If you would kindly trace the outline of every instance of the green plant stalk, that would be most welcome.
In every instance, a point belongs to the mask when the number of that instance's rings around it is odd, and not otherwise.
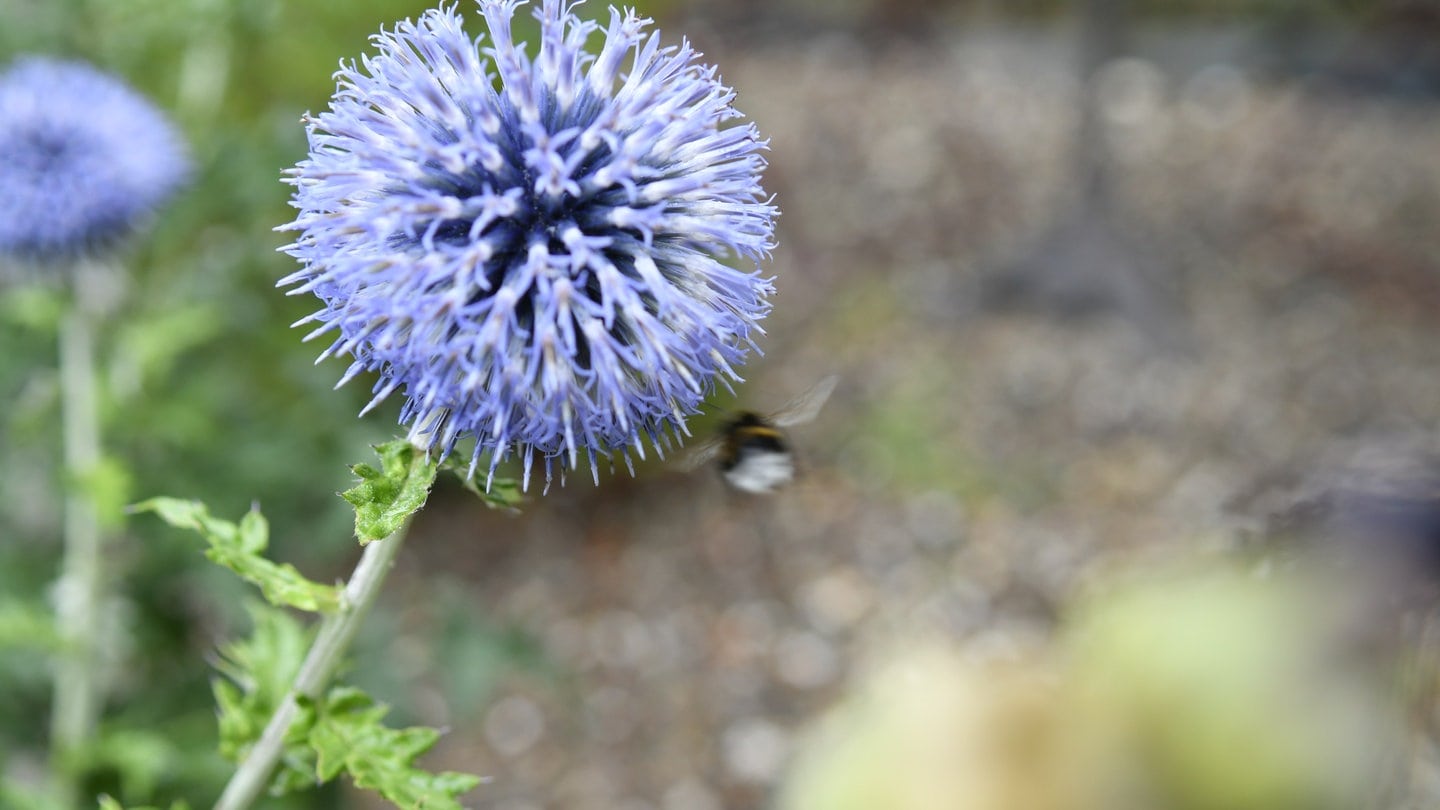
[[[273,771],[283,752],[285,738],[298,713],[297,696],[318,700],[328,685],[369,609],[373,604],[405,538],[406,526],[387,538],[368,544],[342,595],[340,609],[325,618],[291,688],[269,721],[260,738],[247,754],[229,781],[216,805],[214,810],[242,810],[249,807],[268,785]]]
[[[51,772],[57,799],[64,806],[74,806],[78,788],[74,780],[75,755],[94,734],[100,712],[101,696],[98,679],[100,606],[103,600],[103,540],[93,496],[85,482],[100,461],[100,435],[92,327],[97,308],[87,305],[86,275],[76,271],[76,295],[61,324],[59,341],[63,447],[66,484],[63,524],[64,553],[56,600],[57,623],[63,647],[57,659],[51,718]]]

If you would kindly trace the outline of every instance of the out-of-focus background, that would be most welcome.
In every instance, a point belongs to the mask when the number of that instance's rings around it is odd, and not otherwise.
[[[808,749],[809,727],[880,663],[934,640],[1028,661],[1088,625],[1082,601],[1114,572],[1202,557],[1284,567],[1250,547],[1258,525],[1301,483],[1362,445],[1425,446],[1440,406],[1440,3],[1433,0],[657,0],[641,4],[671,40],[687,35],[739,93],[737,104],[772,142],[767,183],[784,213],[772,271],[780,294],[738,402],[720,399],[697,431],[713,429],[731,407],[776,408],[829,373],[841,383],[818,420],[793,432],[803,476],[768,500],[731,493],[712,469],[688,474],[668,460],[532,498],[518,517],[491,512],[457,487],[436,490],[359,645],[350,677],[395,707],[392,719],[450,729],[428,763],[492,776],[467,802],[501,810],[608,807],[629,810],[708,810],[768,806]],[[275,554],[319,580],[344,578],[357,557],[340,491],[369,445],[393,436],[395,407],[357,421],[368,385],[330,392],[344,364],[321,364],[288,326],[314,308],[272,288],[292,268],[273,229],[291,218],[279,172],[305,155],[301,113],[326,106],[337,62],[366,53],[368,34],[427,7],[423,1],[285,2],[277,0],[2,0],[0,64],[23,52],[81,57],[124,76],[175,116],[193,144],[197,181],[123,257],[133,277],[103,356],[113,497],[188,496],[232,517],[258,501],[275,529]],[[245,587],[204,561],[193,539],[137,517],[112,550],[114,686],[94,785],[132,802],[212,799],[227,769],[215,753],[208,664],[218,643],[246,631]],[[60,501],[53,292],[27,286],[0,295],[0,602],[40,601],[57,572]],[[12,777],[42,767],[49,687],[44,661],[12,626],[0,645],[0,757]],[[1440,797],[1434,748],[1417,733],[1414,748],[1382,755],[1378,807],[1424,806]],[[1254,614],[1215,610],[1235,627],[1206,627],[1179,659],[1192,668],[1216,662],[1275,645],[1243,635]],[[1412,650],[1388,636],[1356,653],[1383,684]],[[1423,728],[1427,716],[1402,701],[1358,714]],[[343,785],[289,806],[370,807]],[[1010,678],[963,669],[945,684]],[[1324,604],[1367,586],[1342,578]],[[1354,739],[1366,751],[1385,747],[1367,726]]]

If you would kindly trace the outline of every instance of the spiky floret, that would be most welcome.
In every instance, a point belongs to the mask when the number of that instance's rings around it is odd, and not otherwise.
[[[319,297],[325,306],[303,322],[319,322],[311,336],[338,332],[324,356],[353,356],[341,384],[366,371],[379,372],[370,408],[398,390],[406,398],[401,417],[415,443],[449,453],[461,437],[475,436],[472,470],[487,454],[490,474],[507,455],[521,458],[526,479],[538,458],[549,479],[552,460],[576,466],[579,456],[644,455],[643,439],[660,450],[718,381],[736,380],[774,289],[757,267],[773,247],[775,210],[760,187],[765,143],[732,106],[734,94],[686,42],[666,47],[636,12],[611,9],[608,27],[578,18],[575,4],[546,0],[536,9],[541,41],[533,59],[511,34],[515,0],[480,0],[490,39],[468,37],[454,6],[437,8],[371,38],[378,52],[341,68],[329,111],[307,119],[310,153],[290,173],[299,238],[284,249],[304,266],[279,284]],[[601,47],[592,55],[584,47],[598,32]]]
[[[151,103],[120,80],[82,63],[39,57],[19,58],[0,75],[0,253],[44,264],[62,264],[110,246],[135,230],[187,177],[189,165],[183,140],[173,125]]]

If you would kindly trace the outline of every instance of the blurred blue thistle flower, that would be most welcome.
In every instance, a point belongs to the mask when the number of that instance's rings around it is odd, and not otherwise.
[[[285,250],[304,266],[279,284],[320,297],[325,307],[300,323],[319,322],[311,337],[339,330],[322,357],[349,353],[354,359],[340,385],[367,369],[380,372],[368,410],[399,389],[407,399],[400,415],[416,444],[449,453],[461,436],[475,436],[471,473],[488,452],[490,476],[503,457],[519,456],[527,482],[537,456],[550,479],[552,461],[567,457],[572,470],[583,450],[598,481],[597,456],[644,454],[642,438],[661,451],[719,380],[727,386],[750,348],[774,286],[757,269],[772,248],[776,211],[760,188],[764,143],[752,125],[721,126],[741,116],[731,105],[734,95],[686,42],[664,48],[644,18],[612,8],[608,27],[579,19],[571,3],[545,0],[537,11],[541,43],[533,59],[511,37],[516,0],[480,0],[490,33],[488,48],[466,35],[454,6],[437,8],[372,38],[380,53],[342,67],[329,112],[307,119],[310,155],[288,173],[299,215],[283,229],[302,232]],[[584,50],[595,32],[604,34],[597,55]]]
[[[156,107],[117,78],[80,63],[37,57],[19,59],[0,76],[0,253],[47,264],[65,262],[111,246],[129,234],[184,181],[190,167],[181,135]]]

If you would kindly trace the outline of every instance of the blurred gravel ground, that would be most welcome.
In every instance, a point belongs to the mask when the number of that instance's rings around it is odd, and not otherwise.
[[[781,776],[797,730],[837,696],[846,678],[903,640],[938,632],[1018,643],[1049,633],[1056,611],[1094,572],[1186,551],[1225,552],[1244,524],[1231,508],[1275,471],[1303,471],[1339,442],[1424,435],[1440,416],[1440,346],[1434,327],[1440,293],[1440,107],[1271,84],[1222,65],[1168,75],[1148,62],[1126,62],[1105,72],[1103,98],[1126,242],[1176,304],[1174,347],[1120,319],[1068,321],[982,311],[973,295],[980,278],[1022,255],[1066,209],[1075,81],[1044,37],[997,33],[942,47],[869,47],[839,36],[766,52],[713,53],[745,110],[773,140],[770,183],[785,213],[773,268],[781,290],[762,362],[741,395],[747,404],[774,407],[830,371],[843,375],[839,391],[817,422],[796,432],[805,477],[782,495],[763,501],[727,493],[717,475],[651,462],[637,480],[574,481],[515,518],[486,513],[456,494],[427,511],[396,577],[394,604],[410,605],[401,622],[423,624],[435,576],[459,579],[476,616],[533,633],[556,677],[508,679],[475,715],[445,701],[438,671],[416,672],[419,719],[453,728],[430,763],[493,776],[469,801],[493,809],[705,810],[763,806]]]

